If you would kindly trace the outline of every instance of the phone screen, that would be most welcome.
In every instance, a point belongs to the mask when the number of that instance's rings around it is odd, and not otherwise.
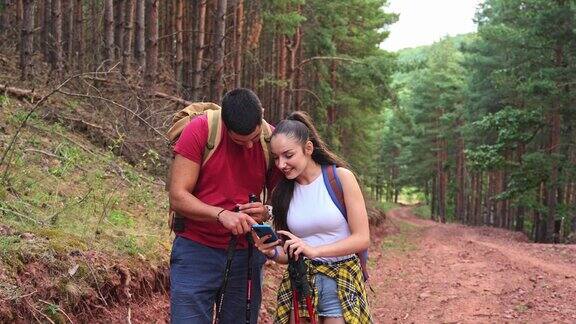
[[[257,224],[259,225],[252,225],[253,230],[255,231],[258,236],[258,237],[262,237],[266,235],[273,235],[263,243],[267,243],[266,244],[274,242],[278,240],[278,238],[276,234],[270,225],[261,225]]]

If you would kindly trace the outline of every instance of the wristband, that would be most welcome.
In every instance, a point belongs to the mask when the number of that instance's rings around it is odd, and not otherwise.
[[[276,260],[278,256],[278,251],[276,247],[274,249],[274,255],[272,256],[271,257],[265,254],[266,258],[269,260]]]
[[[220,219],[220,215],[227,209],[221,209],[223,210],[219,211],[216,217],[216,220],[220,223],[222,223]]]

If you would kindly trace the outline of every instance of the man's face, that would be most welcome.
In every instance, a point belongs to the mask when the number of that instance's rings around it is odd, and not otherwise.
[[[253,132],[247,135],[242,135],[235,133],[231,131],[228,131],[228,133],[233,142],[234,142],[239,145],[243,146],[248,149],[251,149],[259,140],[261,132],[261,127],[262,126],[258,125]]]

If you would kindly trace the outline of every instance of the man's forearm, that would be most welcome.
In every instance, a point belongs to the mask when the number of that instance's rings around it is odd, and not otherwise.
[[[178,214],[190,219],[201,221],[216,221],[218,213],[223,209],[216,206],[212,206],[205,203],[201,201],[193,195],[189,193],[183,194],[170,194],[170,207]]]

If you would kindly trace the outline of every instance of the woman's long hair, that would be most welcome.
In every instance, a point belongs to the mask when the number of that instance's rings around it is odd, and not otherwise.
[[[328,149],[326,145],[319,135],[313,123],[311,118],[306,112],[300,111],[295,111],[277,125],[271,137],[281,134],[294,139],[301,144],[303,149],[309,139],[312,143],[314,148],[311,157],[313,161],[320,165],[334,165],[348,168],[348,164],[340,157]],[[294,186],[295,180],[291,180],[283,178],[273,191],[271,197],[271,203],[273,207],[274,215],[274,227],[278,230],[288,230],[287,221],[287,215],[290,202],[293,196]]]

